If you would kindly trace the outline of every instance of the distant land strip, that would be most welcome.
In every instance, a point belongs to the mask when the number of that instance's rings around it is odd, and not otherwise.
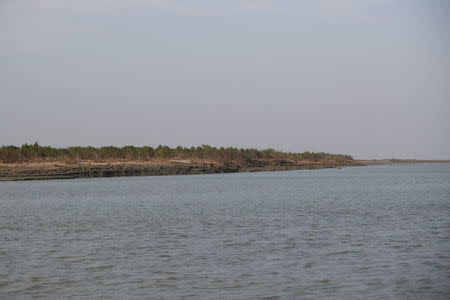
[[[189,175],[194,174],[210,174],[244,172],[338,168],[345,166],[355,166],[418,163],[449,163],[449,160],[423,160],[401,159],[364,160],[354,160],[351,155],[307,152],[297,153],[277,151],[269,148],[264,150],[223,147],[218,148],[207,145],[187,148],[181,146],[173,148],[161,145],[154,148],[149,146],[139,147],[132,146],[116,147],[112,146],[98,147],[79,147],[57,148],[36,144],[24,144],[20,147],[14,146],[0,146],[0,181],[11,180],[33,180],[133,176]]]
[[[381,159],[363,160],[359,160],[357,161],[365,165],[383,165],[402,164],[407,164],[428,163],[450,163],[450,160],[428,160],[408,159],[398,159],[392,158],[394,159]]]
[[[177,175],[230,173],[241,172],[336,168],[344,166],[359,166],[364,164],[355,160],[349,155],[311,152],[297,153],[277,151],[271,148],[262,150],[227,147],[218,148],[207,145],[189,148],[180,146],[173,148],[161,145],[155,148],[149,146],[139,147],[132,146],[116,147],[112,146],[100,147],[79,147],[57,148],[36,144],[25,144],[20,147],[14,146],[0,146],[0,180],[25,180],[82,178],[128,176]]]

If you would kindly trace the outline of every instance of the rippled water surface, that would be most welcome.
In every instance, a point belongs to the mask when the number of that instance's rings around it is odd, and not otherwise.
[[[324,299],[387,299],[450,299],[450,164],[445,164],[359,167],[327,170],[184,176],[111,178],[20,182],[0,182],[0,299],[46,298],[163,299],[193,298],[249,299],[253,298]]]

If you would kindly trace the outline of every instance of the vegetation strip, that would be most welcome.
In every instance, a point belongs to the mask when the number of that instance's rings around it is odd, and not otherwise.
[[[48,146],[41,146],[36,143],[32,145],[25,144],[20,147],[14,146],[1,146],[0,151],[0,180],[20,180],[43,179],[78,178],[124,176],[177,175],[226,173],[241,172],[329,168],[343,166],[362,165],[349,155],[305,152],[301,153],[284,152],[271,149],[259,150],[255,149],[223,148],[218,148],[206,145],[188,148],[179,146],[175,148],[161,145],[155,148],[147,146],[141,147],[130,146],[120,147],[109,146],[97,148],[93,147],[81,147],[55,148]]]

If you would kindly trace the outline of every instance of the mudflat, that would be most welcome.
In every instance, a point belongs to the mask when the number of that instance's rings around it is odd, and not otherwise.
[[[233,161],[225,162],[210,160],[183,160],[171,159],[169,160],[131,161],[104,161],[100,162],[92,161],[62,162],[55,161],[41,162],[0,163],[0,180],[32,180],[55,179],[87,178],[104,177],[135,176],[187,175],[192,174],[209,174],[262,171],[292,170],[309,169],[335,168],[345,166],[358,166],[365,165],[352,159],[336,161],[331,160],[315,161],[290,160],[286,159],[257,159],[242,161]]]

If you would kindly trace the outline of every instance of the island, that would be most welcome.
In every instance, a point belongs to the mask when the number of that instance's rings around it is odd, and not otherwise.
[[[43,146],[36,143],[19,146],[0,146],[0,180],[26,180],[83,178],[129,176],[178,175],[230,173],[239,172],[270,171],[333,168],[340,168],[344,166],[359,166],[364,164],[353,159],[351,155],[307,152],[297,153],[277,151],[271,148],[262,150],[237,148],[233,147],[219,148],[206,145],[195,147],[172,147],[160,145],[154,148],[149,146],[138,147],[134,146],[114,147],[116,146],[94,147],[90,146],[80,147],[57,148],[49,146]]]

